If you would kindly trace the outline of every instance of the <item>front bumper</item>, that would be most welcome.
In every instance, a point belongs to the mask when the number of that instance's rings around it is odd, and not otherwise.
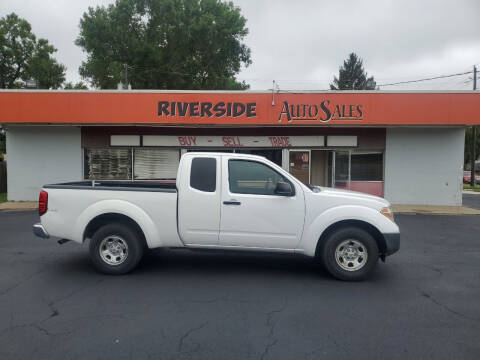
[[[399,250],[400,246],[400,233],[384,233],[383,236],[385,240],[385,254],[383,255],[387,256],[391,255]]]
[[[49,238],[50,236],[41,223],[38,223],[33,225],[33,233],[37,236],[43,238]]]

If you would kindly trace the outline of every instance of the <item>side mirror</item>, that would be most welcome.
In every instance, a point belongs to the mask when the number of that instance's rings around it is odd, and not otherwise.
[[[289,196],[293,195],[291,184],[290,184],[286,182],[278,182],[275,189],[275,194],[283,196]]]

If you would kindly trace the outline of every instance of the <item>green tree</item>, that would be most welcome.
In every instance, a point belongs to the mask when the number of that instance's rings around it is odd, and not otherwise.
[[[369,78],[363,67],[363,60],[354,53],[351,53],[339,69],[339,74],[338,79],[335,75],[333,82],[330,86],[331,90],[374,90],[376,86],[376,83],[373,76]]]
[[[0,125],[0,155],[6,153],[6,142],[5,131]],[[1,162],[1,158],[0,160]]]
[[[35,80],[40,88],[56,88],[60,86],[65,79],[65,72],[66,68],[60,64],[51,56],[57,50],[44,39],[36,39],[35,35],[31,32],[31,26],[26,20],[18,17],[14,12],[0,19],[0,88],[17,88],[22,86],[20,82],[28,80]]]
[[[39,39],[36,44],[34,53],[29,62],[27,68],[27,73],[31,79],[37,80],[37,86],[42,89],[59,88],[65,80],[65,75],[66,67],[55,60],[50,55],[57,51],[57,50],[44,39]]]
[[[125,75],[133,88],[142,89],[246,89],[248,85],[234,79],[241,67],[251,65],[250,50],[242,41],[248,33],[245,19],[241,14],[240,9],[232,4],[217,0],[117,0],[114,4],[104,7],[89,8],[80,21],[80,34],[75,43],[87,53],[87,60],[83,62],[79,70],[83,78],[88,79],[94,87],[105,88],[116,88],[118,82],[125,82]]]
[[[474,127],[470,126],[466,129],[465,137],[464,160],[464,164],[467,165],[467,168],[471,168],[471,162],[472,154],[473,132],[473,128]],[[475,150],[476,158],[477,160],[480,156],[480,127],[477,126],[476,131],[476,135]]]
[[[81,81],[74,84],[71,82],[66,82],[63,87],[66,90],[88,90],[88,86],[84,83]]]
[[[0,88],[16,88],[15,83],[27,77],[26,68],[29,60],[34,52],[36,41],[34,34],[31,31],[31,26],[26,20],[19,18],[16,14],[12,13],[0,19]]]

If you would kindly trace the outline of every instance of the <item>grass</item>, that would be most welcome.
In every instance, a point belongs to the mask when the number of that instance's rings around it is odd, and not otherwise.
[[[470,184],[463,184],[463,189],[466,190],[472,190],[476,192],[480,192],[480,184],[476,184],[474,188],[472,188]]]
[[[6,202],[7,200],[7,193],[0,193],[0,203]]]

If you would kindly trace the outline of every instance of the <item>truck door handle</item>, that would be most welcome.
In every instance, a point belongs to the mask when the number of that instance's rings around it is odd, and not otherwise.
[[[241,205],[241,202],[237,201],[224,201],[223,204],[226,205]]]

